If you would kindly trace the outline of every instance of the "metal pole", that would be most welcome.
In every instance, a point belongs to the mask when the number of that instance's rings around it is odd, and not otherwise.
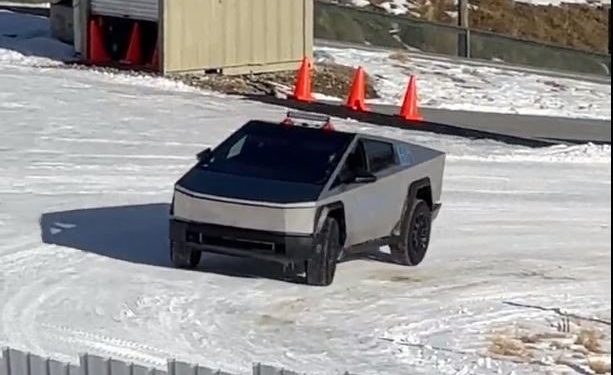
[[[611,7],[609,4],[609,16],[608,20],[609,26],[609,56],[611,53]]]
[[[78,8],[78,14],[79,22],[77,23],[77,27],[73,32],[80,35],[75,35],[75,41],[79,40],[78,41],[79,45],[80,60],[90,59],[89,52],[89,30],[90,0],[73,0],[73,6]]]
[[[462,34],[458,35],[458,54],[469,59],[470,55],[470,38],[469,21],[469,17],[468,0],[458,0],[458,24],[464,31],[463,36]]]

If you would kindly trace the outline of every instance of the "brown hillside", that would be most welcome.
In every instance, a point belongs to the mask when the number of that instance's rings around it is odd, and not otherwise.
[[[471,12],[470,22],[474,28],[486,30],[528,39],[541,41],[575,48],[602,52],[606,53],[608,46],[608,11],[602,8],[591,7],[586,5],[566,4],[559,6],[538,6],[522,3],[514,3],[509,0],[472,0],[477,9]]]
[[[608,9],[603,7],[584,4],[563,4],[559,6],[540,6],[506,0],[468,0],[471,5],[470,18],[471,27],[475,29],[484,30],[526,39],[592,51],[608,53]],[[451,0],[407,0],[415,6],[408,17],[417,17],[431,21],[452,24],[458,23],[455,17],[456,8]],[[378,5],[388,0],[370,0],[369,10],[383,11]],[[350,4],[350,0],[336,0],[342,3]]]

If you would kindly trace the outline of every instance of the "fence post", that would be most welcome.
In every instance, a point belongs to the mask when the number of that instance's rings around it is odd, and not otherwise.
[[[168,375],[175,375],[175,366],[176,360],[174,359],[168,359],[167,361],[167,365]]]
[[[609,4],[609,16],[607,20],[608,20],[609,28],[609,56],[611,53],[611,7]]]
[[[469,15],[468,0],[458,0],[458,24],[464,31],[463,35],[461,34],[458,35],[458,54],[463,57],[470,58],[470,32]]]
[[[10,356],[9,351],[11,350],[7,347],[3,347],[2,350],[2,362],[0,368],[0,374],[9,375],[11,375]]]
[[[88,355],[87,353],[83,353],[78,357],[80,357],[80,361],[79,365],[81,370],[81,374],[84,375],[89,375],[89,370]]]

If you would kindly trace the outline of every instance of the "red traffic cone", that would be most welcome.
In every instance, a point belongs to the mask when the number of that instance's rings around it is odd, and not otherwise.
[[[139,22],[135,22],[132,31],[127,51],[125,57],[121,62],[122,64],[131,65],[141,65],[143,62],[143,58],[141,40],[141,30]]]
[[[346,101],[346,106],[353,110],[358,111],[370,111],[365,102],[365,73],[363,67],[358,67],[354,76],[353,82],[350,90],[349,95]]]
[[[415,76],[411,76],[409,80],[406,92],[404,98],[403,103],[401,107],[399,115],[405,120],[418,121],[422,121],[423,119],[418,107],[417,101],[417,97],[416,80]]]
[[[312,66],[311,62],[308,57],[304,57],[301,65],[299,71],[298,71],[293,94],[291,97],[296,100],[306,102],[313,102],[314,98],[311,91],[311,73],[310,71]]]
[[[88,50],[87,59],[89,63],[94,64],[101,64],[106,63],[111,61],[111,58],[106,49],[104,41],[104,37],[99,25],[94,19],[91,19],[89,23],[89,33]]]

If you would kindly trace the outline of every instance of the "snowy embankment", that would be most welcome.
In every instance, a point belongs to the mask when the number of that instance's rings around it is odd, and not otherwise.
[[[385,262],[386,253],[372,254],[380,260],[358,259],[341,264],[334,285],[317,289],[278,280],[280,268],[261,262],[207,255],[197,272],[170,269],[166,238],[168,205],[174,181],[194,162],[195,152],[219,142],[249,118],[282,119],[284,109],[197,90],[162,79],[132,77],[44,66],[49,62],[0,49],[0,334],[0,344],[74,362],[81,351],[162,367],[169,356],[231,371],[249,371],[252,362],[259,361],[317,375],[348,370],[356,374],[478,374],[593,373],[589,366],[610,366],[611,260],[611,146],[565,146],[535,149],[385,128],[335,119],[339,127],[411,140],[448,152],[443,195],[443,209],[435,227],[429,255],[420,267],[406,268]]]
[[[414,16],[419,16],[419,13],[413,11],[417,8],[426,4],[430,4],[429,0],[340,0],[341,2],[350,3],[357,7],[375,6],[382,9],[391,14],[397,15],[410,14]],[[611,4],[611,0],[514,0],[517,2],[545,6],[549,5],[554,6],[559,6],[565,4],[584,4],[596,6]],[[458,0],[453,0],[449,3],[457,4]]]
[[[471,110],[481,112],[510,113],[581,118],[611,119],[611,84],[602,84],[582,81],[578,79],[559,78],[486,66],[476,66],[440,61],[399,54],[398,52],[366,51],[347,48],[323,47],[315,47],[315,62],[333,62],[344,65],[353,66],[361,65],[375,80],[375,86],[381,98],[368,102],[396,105],[401,105],[409,75],[416,75],[418,80],[418,92],[420,104],[424,107],[458,110]]]

